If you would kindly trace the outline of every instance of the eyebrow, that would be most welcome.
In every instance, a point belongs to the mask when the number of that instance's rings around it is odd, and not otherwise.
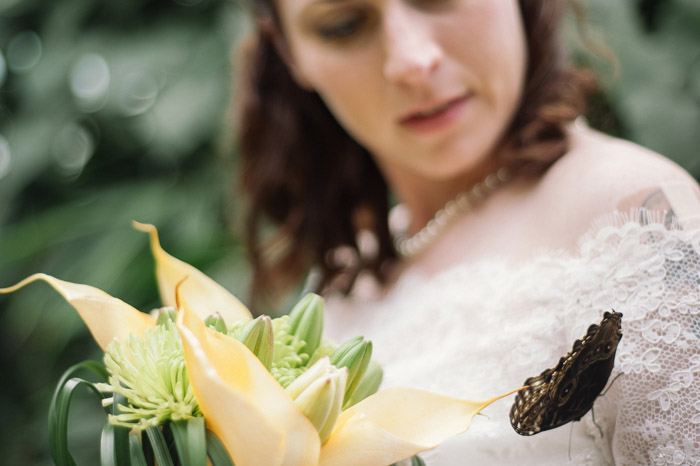
[[[304,6],[301,10],[302,13],[310,9],[318,6],[331,5],[347,3],[352,0],[312,0]]]
[[[329,4],[344,3],[348,1],[349,0],[314,0],[308,4],[308,6],[320,4]]]

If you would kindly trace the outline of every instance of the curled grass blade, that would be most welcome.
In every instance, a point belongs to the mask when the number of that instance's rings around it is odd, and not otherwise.
[[[191,466],[206,466],[207,462],[207,447],[206,443],[204,418],[200,417],[182,421],[172,422],[170,426],[181,464]]]
[[[56,466],[76,466],[75,460],[69,452],[67,439],[68,417],[72,397],[76,389],[83,384],[101,399],[105,396],[98,390],[94,383],[84,379],[73,377],[76,372],[83,370],[92,372],[100,377],[103,382],[107,380],[107,372],[103,365],[95,361],[85,361],[69,368],[62,376],[55,390],[49,407],[48,426],[48,437],[50,453]]]
[[[114,426],[107,421],[102,430],[100,449],[100,466],[116,466],[114,447]]]
[[[112,457],[114,462],[114,466],[131,466],[130,460],[129,435],[129,431],[126,427],[112,426],[111,432],[112,448]],[[118,393],[114,393],[112,406],[113,414],[117,416],[121,412],[119,407],[126,404],[126,400],[124,396]],[[103,466],[112,466],[112,463],[105,463],[105,459],[103,459]]]
[[[155,461],[154,450],[149,437],[145,431],[143,431],[139,434],[141,442],[141,449],[144,455],[147,466],[155,466]]]
[[[148,465],[142,444],[140,436],[137,434],[129,434],[129,444],[131,463],[132,466],[148,466]]]
[[[168,449],[167,443],[163,434],[159,427],[149,427],[145,430],[152,447],[156,463],[160,466],[174,466],[173,460]]]
[[[234,464],[220,439],[214,433],[209,430],[206,430],[206,434],[207,454],[213,466],[234,466]]]

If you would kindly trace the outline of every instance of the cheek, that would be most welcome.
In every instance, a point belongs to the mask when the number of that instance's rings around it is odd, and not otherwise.
[[[524,84],[527,66],[527,46],[524,28],[518,6],[509,10],[509,14],[505,14],[501,17],[503,21],[497,36],[500,40],[499,50],[491,51],[501,58],[499,69],[504,80],[505,92],[514,100],[519,100]]]
[[[489,1],[477,1],[471,10],[464,10],[461,18],[451,24],[451,29],[445,28],[442,33],[451,55],[455,56],[464,65],[474,82],[475,90],[495,105],[504,105],[513,104],[518,101],[525,78],[526,64],[526,48],[525,35],[518,5],[516,1],[500,0],[495,2]]]
[[[323,60],[306,61],[303,69],[308,70],[306,75],[313,88],[323,100],[331,112],[343,127],[356,139],[361,143],[366,144],[369,132],[383,121],[381,110],[380,100],[384,94],[381,81],[372,71],[377,68],[368,63],[371,57],[356,56],[343,58],[332,57],[326,52]]]

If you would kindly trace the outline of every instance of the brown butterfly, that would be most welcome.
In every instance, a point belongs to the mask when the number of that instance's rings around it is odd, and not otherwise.
[[[510,412],[511,425],[518,434],[529,435],[558,427],[569,422],[578,420],[592,408],[594,402],[607,383],[613,368],[616,349],[622,336],[621,325],[622,314],[614,311],[605,313],[599,325],[591,325],[583,339],[575,341],[572,350],[565,356],[561,358],[556,366],[546,370],[536,377],[529,378],[524,382],[525,388],[518,392]]]

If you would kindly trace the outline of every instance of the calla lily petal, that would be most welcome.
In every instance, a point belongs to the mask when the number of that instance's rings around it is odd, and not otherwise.
[[[64,281],[43,273],[38,273],[26,278],[14,286],[0,289],[0,293],[7,293],[12,292],[34,281],[42,280],[48,283],[62,295],[77,311],[90,330],[93,336],[104,351],[114,338],[124,342],[128,335],[132,333],[143,335],[145,331],[155,325],[155,319],[150,315],[141,312],[119,299],[111,296],[105,292],[92,286]]]
[[[181,336],[189,380],[209,428],[220,438],[237,466],[274,465],[316,465],[319,457],[320,441],[317,431],[278,382],[272,376],[252,352],[237,340],[206,327],[190,308],[184,297],[178,297],[179,305],[177,324]]]
[[[152,252],[156,262],[156,274],[162,301],[164,306],[176,307],[175,290],[177,285],[185,278],[187,279],[180,288],[180,293],[196,311],[201,320],[217,312],[221,314],[228,326],[237,320],[253,318],[251,314],[244,304],[230,293],[223,287],[194,267],[170,255],[163,250],[160,244],[157,229],[152,225],[133,222],[133,226],[138,230],[149,233]]]
[[[514,392],[512,392],[487,400],[477,402],[452,398],[421,390],[405,388],[389,388],[378,392],[355,405],[342,413],[329,440],[322,448],[319,466],[350,466],[360,464],[364,466],[384,466],[412,456],[422,451],[434,448],[447,439],[467,430],[473,417],[491,403]]]

